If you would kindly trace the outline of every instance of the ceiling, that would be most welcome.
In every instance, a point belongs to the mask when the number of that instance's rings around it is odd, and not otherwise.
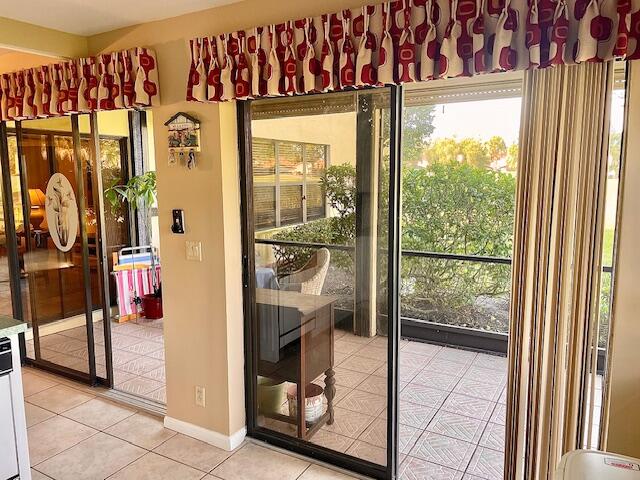
[[[237,2],[242,0],[111,0],[107,1],[91,0],[31,0],[27,1],[0,1],[0,16],[65,32],[87,36],[141,23],[173,17],[218,6]]]

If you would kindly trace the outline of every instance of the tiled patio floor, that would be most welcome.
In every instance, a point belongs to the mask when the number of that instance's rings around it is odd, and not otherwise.
[[[141,318],[137,320],[123,323],[111,323],[114,378],[114,388],[161,403],[166,403],[166,382],[165,377],[163,320],[148,320]],[[56,333],[41,336],[40,344],[42,358],[79,371],[88,372],[88,360],[86,336],[86,327],[82,326],[67,329],[58,328]],[[96,368],[99,376],[106,377],[103,325],[101,321],[94,323],[94,334],[96,341]],[[33,340],[27,342],[28,356],[34,359]]]
[[[505,412],[506,359],[502,357],[423,343],[402,340],[400,347],[400,402],[399,409],[401,466],[400,477],[409,480],[430,478],[451,479],[467,478],[502,479]],[[337,338],[335,346],[336,396],[336,420],[334,425],[324,427],[310,440],[314,443],[381,464],[386,464],[386,384],[387,360],[386,337],[363,338],[346,333]]]

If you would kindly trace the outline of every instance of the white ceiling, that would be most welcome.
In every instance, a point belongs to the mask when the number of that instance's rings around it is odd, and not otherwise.
[[[173,17],[218,6],[237,2],[242,0],[110,0],[106,1],[96,0],[43,0],[9,1],[0,1],[0,16],[66,32],[86,36],[104,32],[127,26]]]

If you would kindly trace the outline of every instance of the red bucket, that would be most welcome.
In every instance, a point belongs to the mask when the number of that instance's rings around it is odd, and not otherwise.
[[[148,319],[159,319],[163,317],[162,301],[162,297],[157,297],[152,294],[148,294],[143,296],[142,301],[142,305],[143,315]]]

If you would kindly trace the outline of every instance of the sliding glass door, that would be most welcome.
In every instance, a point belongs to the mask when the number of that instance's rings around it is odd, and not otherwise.
[[[260,100],[245,104],[246,157],[243,163],[246,281],[249,429],[251,434],[379,478],[389,477],[395,466],[395,368],[397,304],[390,292],[397,292],[397,264],[393,255],[397,240],[397,163],[394,120],[389,112],[397,91],[382,89],[284,99]]]

